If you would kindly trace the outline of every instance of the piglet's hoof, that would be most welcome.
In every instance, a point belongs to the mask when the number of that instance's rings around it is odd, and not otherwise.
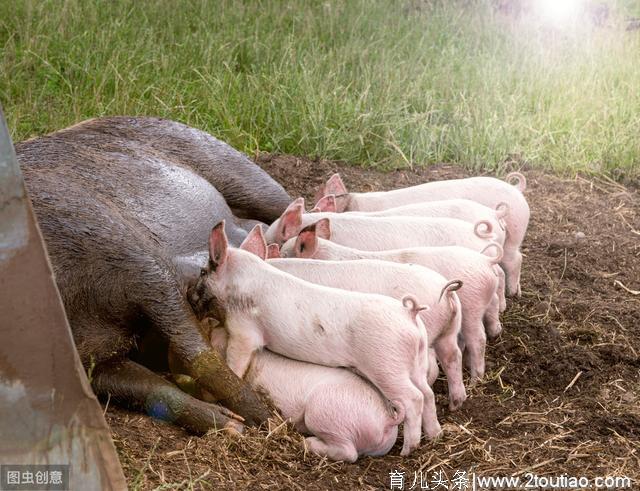
[[[466,395],[463,397],[454,398],[454,399],[450,401],[449,406],[449,410],[451,411],[455,411],[461,408],[467,397],[466,398]]]
[[[482,381],[484,377],[484,370],[481,372],[477,370],[470,370],[470,375],[467,386],[469,387],[473,387],[479,385]]]
[[[497,339],[501,334],[503,329],[502,328],[501,324],[497,324],[496,326],[487,331],[487,335],[488,339],[493,340]]]
[[[436,422],[436,423],[424,428],[424,433],[427,439],[431,441],[437,441],[441,437],[443,432],[440,424]]]

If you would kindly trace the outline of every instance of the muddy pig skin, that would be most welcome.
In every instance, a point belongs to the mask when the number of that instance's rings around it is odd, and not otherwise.
[[[382,251],[364,251],[342,246],[328,240],[332,236],[326,219],[302,231],[298,237],[285,243],[280,251],[283,257],[297,257],[336,261],[347,260],[371,259],[421,265],[437,272],[447,278],[460,279],[464,285],[457,293],[461,303],[462,317],[461,331],[465,342],[465,356],[472,378],[483,378],[485,366],[486,333],[493,337],[497,336],[501,331],[499,316],[499,281],[495,271],[496,263],[500,259],[501,249],[497,243],[490,246],[498,251],[495,256],[489,256],[461,247],[452,246],[444,247],[421,247]]]
[[[491,223],[485,220],[472,224],[465,221],[451,218],[434,218],[393,216],[389,217],[370,217],[356,216],[344,213],[329,213],[325,212],[303,213],[303,200],[299,198],[290,204],[281,217],[272,223],[265,234],[267,242],[282,245],[289,239],[295,236],[305,227],[326,218],[331,222],[331,240],[339,244],[364,250],[382,250],[409,247],[458,245],[480,251],[494,238]]]
[[[389,452],[396,441],[401,414],[392,415],[392,410],[374,386],[349,370],[302,362],[283,357],[266,350],[261,350],[256,353],[245,378],[252,386],[266,391],[285,419],[291,420],[297,430],[304,434],[313,435],[305,439],[306,445],[312,452],[338,461],[355,462],[361,455],[382,456]],[[211,345],[225,355],[228,334],[224,328],[214,328],[211,335]]]
[[[154,154],[161,159],[189,169],[206,180],[220,192],[236,217],[271,223],[282,213],[291,200],[280,184],[274,181],[266,172],[249,160],[246,156],[229,145],[200,130],[175,121],[150,117],[109,117],[89,120],[65,130],[77,134],[93,135],[101,140],[108,137],[115,141],[129,142],[128,151],[145,159]]]
[[[506,274],[506,289],[509,296],[521,296],[520,277],[522,258],[520,248],[525,236],[530,216],[530,210],[523,193],[526,188],[526,179],[521,173],[513,172],[506,176],[506,181],[486,176],[429,182],[420,185],[383,192],[357,193],[349,193],[339,175],[335,174],[321,187],[316,195],[316,201],[325,195],[336,194],[337,211],[378,211],[416,203],[459,198],[473,200],[495,210],[502,203],[507,203],[508,211],[504,217],[506,234],[504,244],[504,255],[501,264]],[[516,185],[510,185],[513,180]]]
[[[331,287],[367,293],[375,293],[390,296],[399,300],[407,293],[413,293],[421,305],[429,306],[420,315],[427,330],[429,345],[436,353],[447,375],[449,391],[450,409],[458,409],[467,398],[462,378],[462,355],[458,346],[458,337],[461,327],[461,313],[460,302],[454,290],[460,287],[458,282],[451,283],[438,273],[418,265],[396,264],[390,262],[374,260],[334,261],[322,261],[311,259],[270,259],[269,264],[281,270],[307,281]],[[311,241],[313,237],[306,237]]]
[[[245,241],[256,240],[261,248],[259,257],[248,251],[229,247],[224,232],[224,223],[213,228],[209,241],[209,262],[193,291],[196,297],[190,301],[197,306],[199,298],[215,298],[218,317],[223,319],[229,335],[227,363],[240,378],[244,375],[255,352],[263,347],[286,357],[332,367],[351,367],[375,385],[386,399],[405,416],[402,455],[408,455],[420,443],[421,425],[429,438],[435,438],[442,431],[437,420],[434,394],[427,382],[428,366],[428,343],[426,329],[417,314],[423,309],[412,295],[406,295],[401,302],[386,296],[347,291],[309,283],[273,267],[265,261],[267,248],[261,227],[254,228]]]
[[[243,217],[271,222],[281,214],[291,200],[281,186],[239,152],[202,131],[171,121],[154,118],[111,117],[90,120],[46,136],[18,144],[17,151],[22,166],[26,163],[38,173],[51,172],[50,178],[72,168],[74,181],[106,197],[119,209],[134,217],[173,255],[186,254],[206,249],[206,240],[212,227],[224,218],[231,243],[238,245],[254,225],[232,215],[232,207]]]
[[[230,234],[238,244],[246,234],[229,209],[222,194],[212,185],[213,180],[231,199],[234,192],[242,196],[234,204],[240,209],[253,193],[256,200],[244,207],[248,214],[265,220],[277,216],[288,200],[282,188],[240,154],[207,134],[174,122],[152,118],[113,117],[87,121],[62,131],[16,144],[16,152],[47,247],[78,351],[85,367],[93,367],[92,385],[96,393],[129,407],[157,414],[197,433],[226,425],[240,427],[228,410],[191,398],[128,356],[142,332],[156,331],[177,353],[189,373],[226,406],[245,417],[247,424],[263,421],[269,414],[267,407],[244,382],[234,375],[200,333],[197,320],[187,301],[173,258],[206,248],[206,243],[213,221],[228,217]],[[273,202],[263,195],[269,186],[275,197]]]

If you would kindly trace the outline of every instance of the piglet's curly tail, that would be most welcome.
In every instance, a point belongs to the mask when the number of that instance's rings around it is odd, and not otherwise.
[[[411,314],[415,318],[419,312],[424,311],[430,308],[427,306],[420,306],[415,296],[410,294],[406,294],[408,295],[403,296],[401,301],[404,307],[410,310]]]

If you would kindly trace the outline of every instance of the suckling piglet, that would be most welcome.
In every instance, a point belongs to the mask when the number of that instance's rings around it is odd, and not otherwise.
[[[191,303],[201,312],[212,311],[214,317],[223,321],[229,334],[227,362],[234,373],[243,377],[255,352],[263,347],[289,358],[334,367],[352,368],[375,385],[399,412],[405,412],[402,455],[407,455],[419,444],[422,426],[431,439],[441,432],[437,419],[434,395],[427,381],[428,365],[428,342],[425,328],[418,314],[423,309],[411,294],[404,295],[401,302],[386,296],[347,291],[313,284],[276,269],[265,261],[267,248],[261,228],[256,226],[245,241],[256,241],[263,250],[259,257],[242,249],[229,248],[222,221],[212,230],[209,240],[209,260],[192,292]]]

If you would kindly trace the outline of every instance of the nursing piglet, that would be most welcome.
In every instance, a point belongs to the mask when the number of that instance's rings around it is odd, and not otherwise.
[[[462,378],[462,356],[458,344],[458,337],[461,327],[461,306],[456,292],[463,284],[457,280],[449,281],[434,271],[418,265],[394,264],[386,261],[370,260],[346,261],[320,261],[312,259],[269,259],[270,265],[306,281],[330,287],[366,293],[374,293],[389,296],[400,300],[406,292],[414,292],[419,303],[430,307],[420,312],[420,316],[426,328],[429,345],[435,352],[442,365],[448,380],[450,407],[453,411],[460,407],[467,397]],[[437,374],[437,367],[430,367],[429,372]],[[245,242],[250,242],[249,236]]]
[[[244,379],[254,388],[265,390],[284,418],[290,420],[299,432],[310,435],[305,440],[307,447],[314,453],[335,460],[354,462],[362,455],[381,456],[389,452],[397,439],[398,425],[404,416],[400,413],[392,415],[391,409],[375,387],[348,369],[330,367],[289,359],[266,350],[257,351]],[[211,334],[211,344],[225,357],[228,336],[225,328],[214,328]]]
[[[504,218],[508,212],[508,205],[504,203],[497,204],[496,211],[474,201],[463,199],[452,199],[437,201],[416,203],[374,212],[362,212],[354,211],[345,213],[356,216],[382,217],[397,216],[409,216],[433,218],[441,217],[448,218],[454,218],[472,223],[477,223],[485,220],[490,222],[494,236],[493,241],[504,247],[505,239],[505,223]],[[311,212],[337,212],[337,208],[335,195],[327,195],[320,199],[313,208]],[[506,309],[505,288],[505,276],[506,266],[502,263],[499,269],[495,269],[499,279],[500,313]]]
[[[503,246],[505,239],[505,223],[504,218],[508,212],[508,207],[507,203],[500,203],[495,210],[474,201],[466,199],[450,199],[436,201],[422,202],[376,211],[356,211],[344,212],[354,216],[385,217],[400,216],[434,218],[440,217],[447,218],[453,218],[466,221],[474,224],[482,220],[488,220],[491,224],[496,242]],[[314,206],[311,212],[337,212],[337,203],[336,198],[334,194],[324,196]]]
[[[461,247],[423,247],[371,252],[341,246],[333,242],[329,221],[325,219],[303,230],[296,239],[292,239],[283,245],[280,251],[283,257],[295,257],[330,260],[374,259],[404,263],[417,264],[433,270],[445,277],[460,279],[465,285],[457,293],[461,302],[462,316],[461,330],[465,343],[467,365],[473,378],[482,378],[485,370],[485,353],[487,332],[492,337],[497,336],[501,331],[499,312],[498,278],[494,269],[496,262],[500,260],[501,250],[499,244],[491,244],[487,249],[493,248],[497,251],[495,256],[489,256]]]
[[[430,182],[415,186],[383,192],[355,193],[348,192],[339,175],[335,173],[320,189],[316,196],[316,201],[325,195],[332,194],[336,195],[337,211],[379,211],[415,203],[462,198],[477,202],[494,209],[501,203],[506,203],[509,209],[504,218],[506,225],[506,235],[504,245],[504,256],[501,262],[506,271],[507,294],[521,296],[520,275],[522,260],[520,248],[527,230],[530,214],[529,207],[523,193],[526,187],[526,180],[522,174],[513,172],[506,177],[507,181],[516,181],[516,185],[491,177],[478,177]]]
[[[411,295],[404,296],[401,302],[385,296],[352,292],[312,284],[274,268],[265,261],[267,247],[260,227],[254,228],[252,235],[263,250],[259,257],[242,249],[229,248],[222,221],[211,232],[209,242],[209,261],[192,292],[194,297],[189,300],[200,311],[213,311],[213,317],[223,320],[229,333],[227,364],[240,378],[245,374],[254,353],[264,347],[289,358],[334,367],[350,367],[372,382],[400,413],[405,413],[402,455],[407,455],[419,444],[422,426],[429,437],[435,438],[441,430],[437,419],[434,394],[427,382],[428,364],[428,342],[425,328],[418,314],[422,308]]]
[[[269,227],[265,235],[268,243],[282,244],[299,233],[303,228],[325,218],[331,218],[332,240],[339,244],[364,250],[382,250],[421,246],[460,245],[477,251],[481,250],[495,237],[490,222],[483,220],[474,225],[462,220],[447,218],[398,217],[365,217],[339,213],[303,213],[304,202],[300,198],[289,205],[284,214]]]

